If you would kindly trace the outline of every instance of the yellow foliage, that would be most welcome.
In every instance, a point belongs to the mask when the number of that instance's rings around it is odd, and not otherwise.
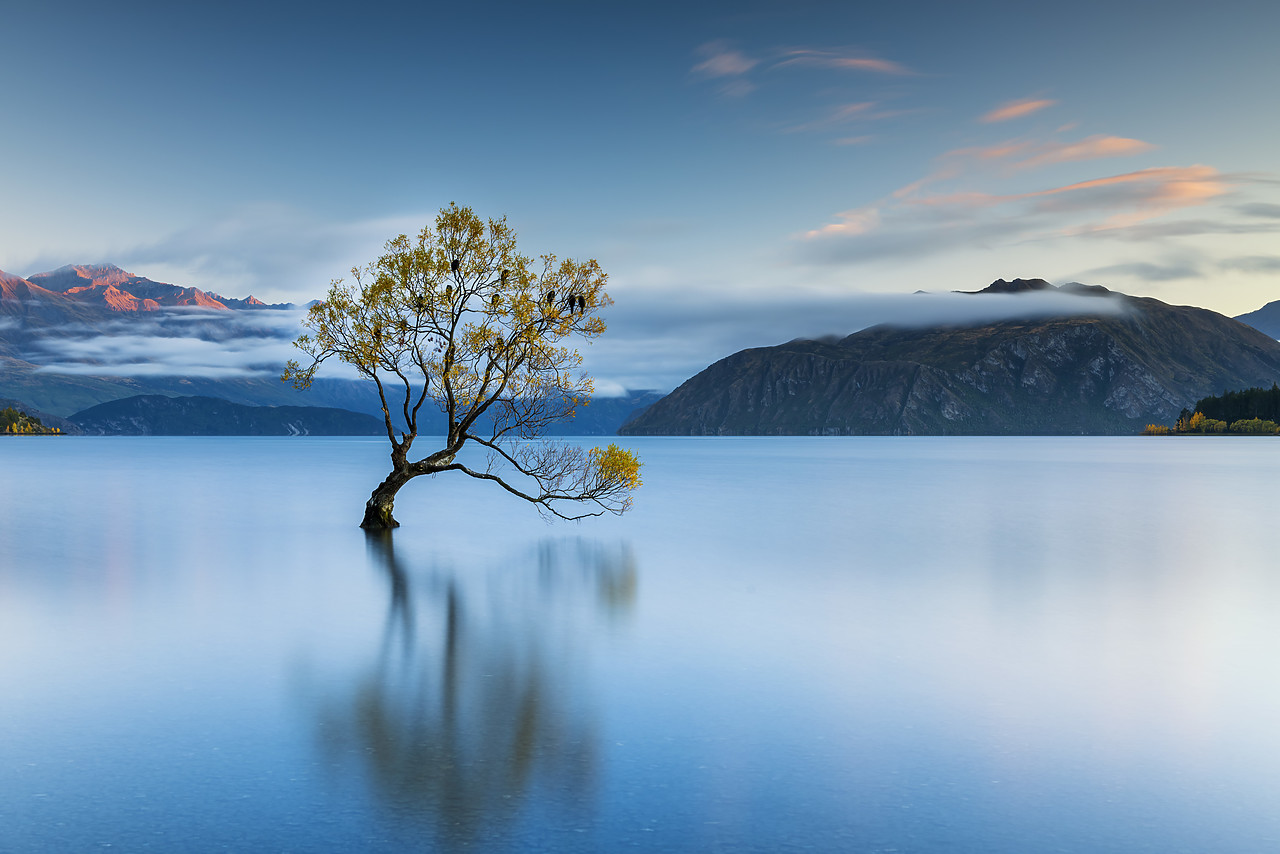
[[[612,442],[605,448],[591,448],[588,455],[592,465],[603,483],[624,488],[629,490],[638,488],[642,483],[640,476],[641,461],[630,451],[622,448]]]
[[[452,203],[415,236],[399,235],[386,243],[383,255],[365,267],[352,269],[350,279],[333,281],[324,300],[309,309],[303,323],[308,331],[293,342],[310,362],[289,361],[281,379],[303,390],[311,384],[321,364],[332,357],[351,365],[378,387],[398,479],[450,470],[499,481],[493,471],[473,472],[455,459],[465,443],[474,441],[487,447],[496,459],[536,482],[538,490],[529,495],[500,480],[507,489],[558,515],[552,502],[593,502],[605,511],[622,512],[630,505],[626,492],[640,485],[640,462],[633,454],[614,445],[588,452],[527,454],[513,446],[538,437],[587,403],[593,391],[592,379],[581,371],[582,357],[565,339],[592,340],[606,331],[599,310],[613,303],[606,290],[607,277],[596,260],[578,261],[547,254],[535,259],[517,252],[515,233],[504,218],[482,220],[469,208]],[[446,446],[414,463],[408,455],[423,415],[441,413],[447,420]]]

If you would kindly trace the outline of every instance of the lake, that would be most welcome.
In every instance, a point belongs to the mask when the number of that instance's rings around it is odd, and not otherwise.
[[[0,852],[427,851],[1276,852],[1280,843],[1280,566],[1275,522],[1280,442],[1265,438],[627,438],[646,464],[633,513],[554,525],[492,486],[447,476],[411,482],[396,504],[401,530],[370,538],[357,527],[365,498],[387,469],[385,443],[365,438],[17,438],[0,443]]]

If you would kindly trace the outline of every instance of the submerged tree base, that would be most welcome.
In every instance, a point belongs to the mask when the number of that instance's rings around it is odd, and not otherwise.
[[[399,527],[400,523],[394,519],[389,508],[379,508],[368,506],[360,526],[364,529],[375,530],[385,530]]]
[[[400,523],[395,520],[392,514],[395,496],[399,489],[409,478],[405,476],[397,477],[395,471],[373,491],[367,502],[363,519],[359,526],[365,529],[383,530],[400,527]]]

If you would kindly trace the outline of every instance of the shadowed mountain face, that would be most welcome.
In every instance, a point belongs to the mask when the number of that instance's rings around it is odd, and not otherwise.
[[[1252,312],[1238,316],[1235,319],[1256,329],[1273,338],[1280,339],[1280,300],[1268,303],[1261,308]]]
[[[1181,409],[1206,395],[1228,389],[1268,385],[1280,378],[1280,343],[1250,327],[1211,311],[1071,285],[1062,288],[1095,295],[1109,310],[1094,316],[1005,321],[977,326],[915,329],[875,326],[834,342],[801,341],[742,351],[710,366],[621,428],[620,433],[638,435],[872,435],[1124,434],[1138,432],[1146,423],[1172,423]],[[1000,281],[975,295],[1053,289],[1041,280]]]
[[[173,397],[158,395],[140,395],[98,405],[72,415],[69,419],[82,433],[93,435],[386,435],[383,423],[369,415],[335,408],[304,406],[245,406],[218,399],[197,396]]]

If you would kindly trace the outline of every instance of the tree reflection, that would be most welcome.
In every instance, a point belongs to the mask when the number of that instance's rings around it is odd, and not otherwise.
[[[570,810],[588,800],[594,773],[594,732],[581,682],[592,629],[629,611],[635,598],[636,570],[630,551],[577,540],[543,542],[534,556],[488,571],[455,572],[440,566],[409,566],[397,556],[391,530],[368,532],[370,561],[388,578],[390,601],[375,666],[357,682],[353,695],[325,709],[322,719],[323,744],[332,757],[355,757],[380,800],[398,814],[426,822],[444,845],[459,848],[501,833],[531,795]]]

